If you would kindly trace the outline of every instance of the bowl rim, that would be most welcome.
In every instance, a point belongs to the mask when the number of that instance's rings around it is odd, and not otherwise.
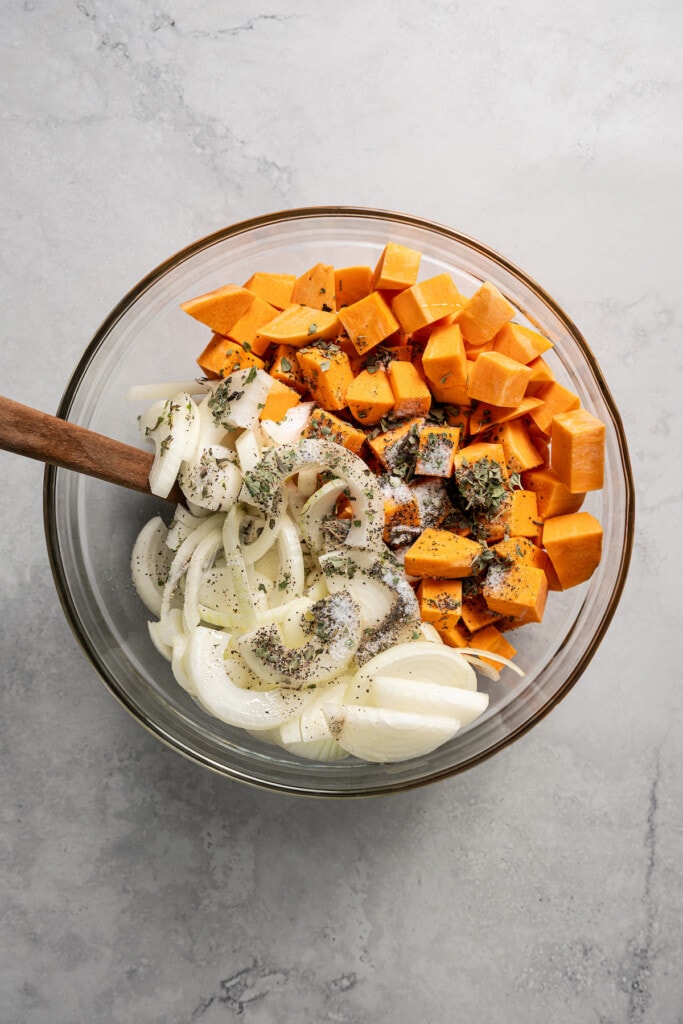
[[[49,465],[45,468],[43,488],[43,518],[49,563],[61,606],[73,634],[91,665],[118,702],[151,734],[188,759],[222,776],[262,789],[290,794],[334,799],[387,795],[420,787],[456,775],[486,760],[518,739],[545,717],[570,691],[587,668],[602,641],[618,607],[626,582],[632,554],[635,518],[635,486],[622,418],[593,352],[577,326],[547,291],[514,263],[484,243],[438,222],[410,214],[359,206],[325,205],[280,210],[238,221],[202,237],[175,252],[144,276],[124,295],[98,327],[71,374],[55,415],[67,420],[86,370],[113,327],[142,295],[168,272],[203,250],[227,239],[259,228],[298,220],[363,217],[427,230],[467,247],[498,264],[535,294],[553,313],[579,346],[594,375],[614,425],[624,481],[624,538],[616,582],[598,626],[578,663],[552,696],[527,719],[484,751],[446,768],[435,770],[422,777],[365,788],[349,788],[336,792],[310,786],[274,782],[219,763],[141,714],[113,674],[104,666],[81,621],[70,592],[58,541],[56,523],[50,512],[55,499],[58,466]]]

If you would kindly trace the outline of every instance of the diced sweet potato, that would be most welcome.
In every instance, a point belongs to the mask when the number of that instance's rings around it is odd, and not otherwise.
[[[557,382],[553,381],[544,385],[534,396],[542,400],[542,405],[531,410],[529,414],[530,419],[534,422],[539,430],[549,436],[553,418],[560,413],[580,408],[580,400],[577,395]]]
[[[551,422],[551,465],[562,481],[572,493],[583,493],[602,488],[604,480],[605,438],[606,429],[604,423],[583,408],[556,415]]]
[[[539,333],[514,323],[506,323],[495,336],[493,347],[495,351],[499,352],[527,365],[540,356],[544,352],[552,348],[552,342]]]
[[[482,546],[476,542],[444,530],[427,528],[405,554],[405,569],[410,575],[418,577],[441,577],[451,579],[472,576],[474,560],[482,553]]]
[[[373,371],[365,370],[359,372],[347,389],[346,398],[349,409],[356,420],[366,426],[373,426],[391,411],[394,405],[394,394],[386,372],[383,368],[379,367]]]
[[[335,294],[335,277],[334,268],[330,265],[318,263],[296,279],[292,290],[291,299],[293,303],[328,312],[336,311]]]
[[[430,334],[422,358],[424,371],[429,381],[445,387],[449,384],[466,385],[467,379],[467,359],[460,329],[457,324],[434,327]]]
[[[424,425],[420,431],[418,453],[415,471],[418,475],[448,477],[452,475],[454,458],[459,443],[459,431],[458,427],[443,426],[429,423]]]
[[[303,432],[303,437],[317,438],[331,441],[342,446],[356,454],[360,454],[362,448],[365,442],[365,434],[350,424],[331,413],[315,407]]]
[[[555,379],[553,371],[545,360],[540,356],[527,364],[532,371],[531,376],[527,385],[527,395],[534,396],[547,384],[551,382]]]
[[[298,363],[297,355],[298,349],[293,346],[281,344],[275,350],[269,372],[273,378],[302,393],[307,390]]]
[[[525,396],[517,406],[509,407],[498,406],[480,402],[473,403],[469,426],[470,433],[473,435],[481,432],[496,424],[502,424],[509,421],[518,420],[525,416],[533,409],[542,404],[541,399]]]
[[[371,290],[372,270],[369,266],[355,265],[335,270],[335,289],[336,307],[339,311],[342,307],[352,305],[369,294]]]
[[[501,617],[499,613],[489,608],[482,594],[474,594],[465,598],[462,604],[462,611],[461,615],[463,623],[470,632],[473,633],[492,623]]]
[[[379,344],[398,330],[399,324],[386,301],[375,291],[351,305],[339,310],[339,319],[359,354],[363,354]]]
[[[251,352],[246,350],[239,344],[218,334],[214,334],[210,341],[197,360],[198,365],[209,377],[216,378],[225,377],[236,370],[251,367],[263,368],[264,364],[262,360]]]
[[[576,512],[580,509],[585,497],[584,493],[573,493],[562,483],[557,474],[550,466],[542,465],[522,473],[522,482],[524,487],[536,493],[539,517],[544,520],[552,517]]]
[[[412,462],[418,447],[420,430],[424,422],[423,418],[415,418],[398,427],[390,429],[368,440],[368,444],[372,452],[383,466],[391,472],[397,472],[401,467],[401,463]]]
[[[396,417],[417,416],[425,416],[429,411],[431,404],[431,394],[428,388],[421,378],[415,366],[410,362],[392,360],[389,364],[387,370],[388,379],[394,396],[394,413]]]
[[[337,411],[346,407],[346,393],[353,380],[353,376],[347,355],[342,350],[330,351],[316,347],[300,348],[297,357],[302,376],[313,397],[314,401],[324,409],[330,411]]]
[[[461,308],[462,297],[449,274],[442,273],[412,286],[399,293],[392,301],[392,309],[405,332],[411,333],[420,328],[425,327]]]
[[[543,544],[551,561],[563,590],[584,582],[590,578],[600,562],[602,547],[603,531],[599,522],[589,512],[579,512],[550,518],[545,521],[543,529]]]
[[[297,347],[322,339],[328,340],[335,337],[339,331],[339,319],[335,313],[331,313],[305,306],[290,306],[260,328],[259,336],[269,342]]]
[[[487,351],[478,355],[470,372],[467,387],[468,394],[471,399],[508,408],[518,406],[524,397],[531,370],[523,364],[499,352]]]
[[[460,580],[452,580],[429,578],[423,578],[420,583],[417,592],[417,596],[420,606],[420,614],[423,621],[430,622],[439,630],[458,623],[461,617],[462,599],[462,584]]]
[[[181,304],[181,308],[192,317],[209,327],[217,334],[227,336],[232,328],[247,311],[250,305],[254,302],[256,297],[251,291],[236,285],[230,284],[189,300]]]
[[[548,590],[547,578],[542,570],[531,566],[517,563],[506,569],[488,573],[481,588],[488,607],[504,616],[524,617],[525,621],[541,622],[543,616]]]
[[[486,281],[472,296],[457,317],[457,322],[460,326],[464,339],[472,345],[479,346],[493,339],[507,321],[511,320],[515,313],[515,309],[492,283]]]
[[[290,387],[275,380],[265,400],[264,406],[259,413],[259,419],[280,422],[289,410],[300,402],[300,395]]]
[[[259,356],[263,355],[269,346],[270,342],[259,335],[260,329],[277,315],[277,309],[256,295],[246,311],[230,329],[228,335],[231,339],[242,344],[246,349],[247,345]]]
[[[496,654],[506,658],[511,661],[517,652],[505,637],[495,625],[489,624],[480,629],[471,636],[469,643],[472,648],[488,651],[492,654]],[[501,662],[482,656],[482,660],[487,662],[498,670],[502,668]]]
[[[397,243],[389,242],[385,247],[375,268],[372,280],[372,289],[401,290],[416,284],[422,253]]]
[[[294,275],[262,272],[257,272],[249,278],[244,287],[277,309],[283,310],[292,303],[292,291],[296,279]]]

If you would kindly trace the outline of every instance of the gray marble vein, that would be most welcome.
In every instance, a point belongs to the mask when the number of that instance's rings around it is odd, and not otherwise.
[[[525,0],[517,5],[429,0],[353,0],[333,5],[306,1],[0,0],[1,276],[4,314],[0,392],[53,411],[85,343],[122,294],[169,253],[234,220],[285,207],[333,203],[400,209],[446,223],[506,254],[553,294],[589,339],[624,418],[639,494],[632,570],[617,616],[583,679],[553,713],[506,751],[460,777],[388,800],[342,803],[289,799],[228,783],[189,763],[144,732],[102,687],[71,635],[53,587],[42,532],[41,467],[0,454],[4,485],[0,493],[1,839],[0,1024],[207,1024],[480,1022],[486,1024],[677,1024],[683,1022],[683,836],[681,636],[683,381],[681,271],[683,148],[683,5],[672,0],[643,4]]]

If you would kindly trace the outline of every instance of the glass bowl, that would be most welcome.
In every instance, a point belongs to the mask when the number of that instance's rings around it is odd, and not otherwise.
[[[480,687],[490,693],[489,710],[450,742],[426,756],[395,764],[368,764],[351,758],[327,764],[303,760],[209,717],[174,680],[169,666],[152,646],[146,629],[149,616],[133,589],[129,573],[130,551],[139,529],[157,512],[169,519],[169,504],[50,466],[46,469],[44,499],[46,536],[54,578],[69,623],[96,671],[125,708],[154,735],[196,762],[228,777],[282,792],[337,797],[392,793],[452,775],[495,753],[531,727],[565,695],[587,667],[614,614],[625,581],[631,550],[634,518],[633,487],[626,442],[620,417],[592,352],[576,327],[545,291],[513,265],[483,245],[448,228],[415,217],[383,211],[341,207],[322,207],[285,211],[239,223],[194,243],[159,266],[126,295],[98,330],[75,370],[60,405],[59,416],[133,445],[139,444],[136,419],[142,408],[125,401],[131,384],[191,378],[196,373],[195,358],[207,341],[207,330],[179,310],[180,301],[227,283],[243,283],[255,270],[300,274],[318,261],[340,266],[375,263],[388,239],[422,251],[421,279],[448,270],[466,295],[488,279],[519,309],[519,322],[541,329],[556,345],[548,357],[558,379],[579,394],[583,405],[606,423],[606,482],[603,491],[592,493],[584,505],[604,526],[604,554],[590,582],[563,593],[551,593],[543,623],[515,632],[516,661],[526,674],[523,680],[507,671],[496,684],[480,676]]]

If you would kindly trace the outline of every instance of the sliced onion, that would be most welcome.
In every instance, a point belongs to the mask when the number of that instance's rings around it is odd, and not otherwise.
[[[305,574],[302,548],[297,528],[289,517],[285,515],[280,522],[280,527],[277,539],[280,561],[276,586],[271,595],[271,604],[281,604],[303,594]]]
[[[215,515],[207,518],[183,541],[173,559],[166,584],[164,588],[160,613],[162,619],[170,609],[172,600],[176,589],[181,579],[187,570],[193,553],[202,540],[215,529],[224,518],[220,515]]]
[[[489,658],[511,669],[520,677],[524,677],[525,674],[523,670],[509,659],[497,653],[476,648],[467,647],[459,649],[459,653],[469,662],[476,665],[478,670],[487,675],[487,668],[490,672],[492,667],[482,662],[482,658]],[[499,677],[497,672],[495,678]]]
[[[358,647],[361,635],[360,613],[353,599],[348,594],[336,594],[317,602],[310,610],[311,619],[307,633],[307,642],[298,648],[287,648],[276,625],[266,626],[234,638],[234,646],[242,655],[249,668],[259,677],[281,687],[304,687],[325,682],[333,678],[351,661]]]
[[[255,429],[244,429],[235,440],[235,449],[239,463],[240,470],[242,474],[253,471],[260,461],[261,455],[261,446]]]
[[[184,540],[199,526],[205,521],[209,513],[206,509],[198,509],[197,515],[180,504],[175,507],[174,515],[170,525],[166,542],[171,551],[176,552]]]
[[[418,680],[448,686],[456,686],[469,690],[476,690],[476,676],[474,671],[465,659],[452,648],[423,641],[417,641],[413,643],[403,643],[384,651],[367,662],[358,672],[349,693],[349,699],[353,698],[359,705],[364,703],[374,677],[390,675],[397,678]]]
[[[255,601],[251,588],[244,560],[239,543],[239,534],[240,512],[236,504],[225,518],[223,525],[223,543],[227,568],[232,572],[232,580],[238,608],[246,628],[252,628],[255,623]]]
[[[169,399],[155,403],[140,418],[140,431],[143,437],[151,438],[155,446],[155,457],[149,476],[151,492],[164,498],[168,495],[176,479],[182,462],[194,455],[199,433],[199,424],[196,405],[189,393],[183,392]]]
[[[299,525],[304,538],[313,551],[322,551],[328,545],[323,530],[323,522],[334,515],[338,498],[345,491],[347,486],[345,480],[333,480],[326,483],[312,493],[302,508]]]
[[[247,689],[237,685],[232,676],[237,666],[235,657],[225,657],[230,640],[229,634],[198,626],[191,634],[186,655],[186,667],[198,701],[209,714],[230,725],[250,730],[268,730],[280,725],[301,712],[312,696],[308,693],[291,690],[272,689],[268,691]]]
[[[190,630],[194,627],[199,625],[201,617],[198,601],[199,592],[204,578],[213,565],[218,554],[222,549],[222,524],[217,526],[201,540],[194,550],[187,569],[185,587],[183,610],[183,618],[186,630]]]
[[[163,590],[168,577],[172,556],[167,544],[168,529],[162,519],[158,516],[149,521],[141,530],[135,542],[131,557],[131,570],[132,580],[138,595],[148,610],[155,616],[159,616],[161,612]]]
[[[184,495],[194,506],[211,511],[220,511],[227,512],[234,504],[242,487],[242,474],[234,463],[234,452],[218,444],[204,449],[198,459],[182,462],[179,473],[179,483]]]
[[[328,710],[327,717],[331,732],[343,748],[356,757],[372,762],[389,763],[426,755],[452,738],[458,732],[459,724],[456,719],[446,716],[425,715],[390,709],[344,704],[340,708]]]
[[[285,480],[302,470],[329,471],[335,476],[346,481],[353,510],[352,524],[346,539],[346,545],[364,548],[375,548],[381,545],[384,517],[383,499],[374,474],[359,457],[333,442],[314,439],[304,439],[297,444],[272,448],[265,452],[254,472],[246,474],[241,500],[258,506],[267,514],[285,500],[282,486]]]
[[[262,370],[253,367],[235,371],[216,385],[207,401],[215,423],[222,426],[227,430],[235,427],[248,428],[256,426],[267,396],[275,380]]]
[[[479,691],[402,678],[386,676],[377,676],[371,682],[368,704],[380,707],[403,711],[410,711],[422,714],[453,717],[464,727],[483,713],[488,706],[489,700],[488,695]]]

